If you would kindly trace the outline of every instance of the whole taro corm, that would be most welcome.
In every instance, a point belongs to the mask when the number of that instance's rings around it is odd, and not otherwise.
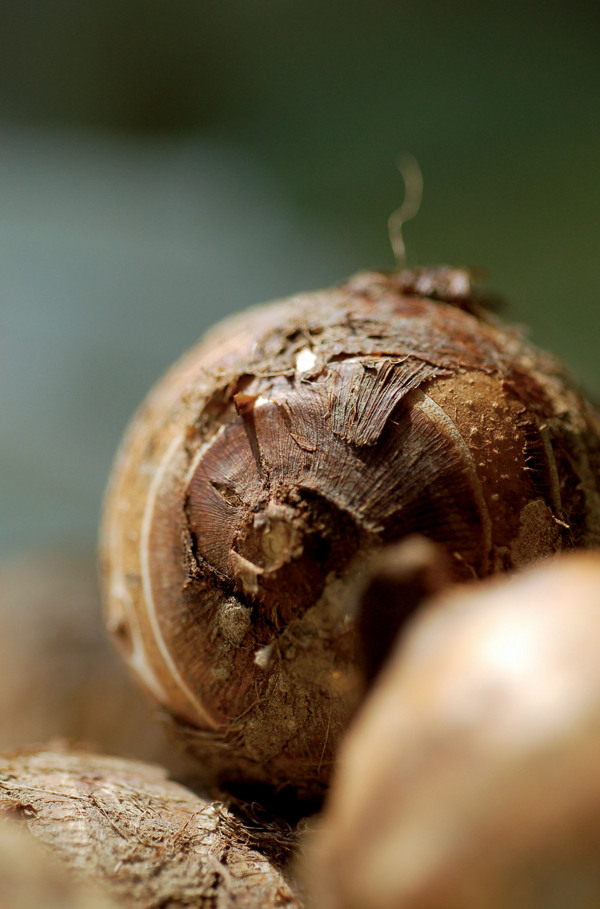
[[[441,268],[358,274],[339,287],[264,305],[230,318],[208,333],[156,386],[133,419],[117,457],[106,499],[101,544],[107,623],[134,673],[172,716],[205,777],[222,783],[251,782],[290,787],[303,796],[318,795],[327,783],[337,747],[359,697],[356,628],[348,595],[373,551],[408,534],[421,533],[446,549],[453,580],[465,580],[511,569],[563,549],[600,543],[599,479],[600,421],[556,360],[528,344],[519,330],[502,325],[486,309],[463,269]]]

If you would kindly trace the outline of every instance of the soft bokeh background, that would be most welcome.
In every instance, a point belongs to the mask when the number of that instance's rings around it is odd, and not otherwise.
[[[387,216],[402,199],[402,182],[394,166],[398,151],[409,150],[419,159],[426,180],[422,210],[405,231],[410,263],[478,264],[488,269],[492,287],[508,298],[507,316],[531,326],[533,339],[560,352],[595,393],[599,393],[600,64],[598,11],[590,2],[495,2],[280,0],[5,0],[0,7],[0,455],[0,554],[50,546],[93,547],[103,489],[112,457],[127,419],[153,381],[216,317],[252,303],[337,281],[358,268],[393,265],[386,233]]]

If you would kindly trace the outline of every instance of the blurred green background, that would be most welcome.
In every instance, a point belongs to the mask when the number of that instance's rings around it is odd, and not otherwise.
[[[600,235],[600,44],[598,8],[588,2],[421,2],[302,0],[94,0],[6,0],[0,7],[1,60],[0,67],[0,550],[49,544],[93,544],[103,487],[124,424],[152,382],[217,317],[255,302],[335,282],[358,268],[393,265],[386,230],[387,216],[402,200],[403,186],[394,164],[399,151],[413,152],[425,175],[422,211],[405,229],[409,264],[443,262],[484,266],[493,288],[507,298],[506,316],[530,326],[533,340],[560,353],[595,394],[600,395],[598,246]]]

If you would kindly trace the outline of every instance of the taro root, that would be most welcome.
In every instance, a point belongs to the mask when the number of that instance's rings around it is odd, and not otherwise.
[[[45,751],[0,757],[0,813],[21,819],[31,833],[77,880],[102,888],[114,901],[131,909],[151,907],[205,906],[220,909],[300,909],[300,903],[279,869],[286,861],[293,842],[292,832],[247,826],[222,803],[207,801],[168,779],[165,771],[157,766],[122,759],[75,752]]]
[[[184,357],[155,388],[133,420],[117,458],[106,499],[102,533],[102,559],[107,623],[134,673],[175,718],[180,735],[198,757],[201,772],[222,782],[249,781],[295,787],[300,794],[318,794],[328,781],[337,746],[358,700],[356,631],[345,596],[372,550],[411,533],[421,533],[440,544],[448,555],[452,579],[477,578],[519,566],[562,549],[600,543],[598,480],[600,422],[558,364],[487,313],[464,270],[438,268],[399,272],[359,274],[340,287],[258,307],[222,323]]]
[[[454,588],[429,601],[406,629],[344,740],[319,830],[312,833],[305,872],[317,909],[582,909],[596,909],[600,901],[600,553],[562,554],[512,576]]]

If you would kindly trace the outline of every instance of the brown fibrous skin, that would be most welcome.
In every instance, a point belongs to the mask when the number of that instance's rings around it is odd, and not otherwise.
[[[595,909],[600,903],[600,569],[599,553],[563,553],[511,576],[453,588],[426,602],[406,627],[343,742],[322,817],[308,839],[304,873],[317,909]]]
[[[106,499],[101,544],[107,623],[132,669],[177,722],[177,728],[207,777],[226,783],[252,780],[313,795],[325,788],[340,739],[359,699],[356,628],[346,598],[373,550],[410,533],[421,533],[438,543],[448,555],[451,579],[466,580],[513,568],[561,549],[600,543],[598,480],[600,423],[556,361],[528,345],[519,331],[501,326],[481,305],[464,270],[440,268],[404,272],[359,274],[340,287],[259,307],[223,322],[186,355],[155,388],[133,420],[117,458]]]
[[[118,905],[97,887],[75,881],[66,869],[57,861],[15,820],[3,820],[0,824],[0,909],[115,909]]]
[[[207,800],[169,779],[162,767],[75,751],[47,751],[17,753],[0,758],[0,815],[20,821],[53,858],[76,880],[103,890],[114,902],[132,909],[193,906],[220,909],[301,909],[301,903],[282,873],[295,840],[291,829],[274,825],[269,828],[246,824],[222,802]]]

